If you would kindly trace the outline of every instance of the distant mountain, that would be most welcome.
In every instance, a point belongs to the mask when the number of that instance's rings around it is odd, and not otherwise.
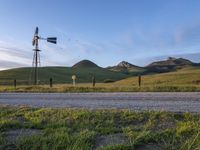
[[[138,67],[128,62],[124,61],[121,62],[116,66],[121,67],[127,68]]]
[[[112,71],[121,72],[128,74],[132,73],[136,73],[136,74],[144,71],[145,69],[141,67],[137,66],[125,61],[120,62],[118,65],[114,66],[110,66],[106,68]]]
[[[183,58],[179,58],[169,57],[167,60],[154,62],[145,67],[148,71],[149,72],[159,72],[157,73],[166,72],[175,71],[177,69],[184,68],[182,67],[189,66],[193,66],[197,64],[195,63],[194,63],[191,61]]]
[[[158,66],[182,66],[189,65],[193,65],[194,63],[189,60],[182,58],[178,58],[170,57],[166,60],[162,61],[154,62],[148,65],[147,67]]]
[[[98,65],[89,60],[83,60],[73,65],[72,68],[100,68]]]

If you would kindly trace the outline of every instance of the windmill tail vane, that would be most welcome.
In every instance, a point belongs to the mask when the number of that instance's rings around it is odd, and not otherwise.
[[[48,42],[52,43],[57,44],[57,38],[55,37],[49,37],[48,39],[47,37],[47,42]]]

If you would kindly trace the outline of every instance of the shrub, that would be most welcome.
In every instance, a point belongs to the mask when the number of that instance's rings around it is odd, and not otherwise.
[[[106,79],[105,78],[104,83],[109,83],[116,82],[114,80],[110,79]]]

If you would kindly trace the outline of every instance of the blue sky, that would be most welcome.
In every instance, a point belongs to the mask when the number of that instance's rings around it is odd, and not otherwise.
[[[83,59],[88,59],[103,67],[116,64],[123,60],[128,61],[134,64],[142,66],[147,65],[151,61],[170,56],[182,56],[191,59],[200,63],[200,1],[196,0],[0,0],[0,69],[27,66],[31,66],[32,62],[33,49],[31,42],[35,27],[38,26],[40,30],[40,35],[44,37],[51,36],[58,36],[58,44],[54,45],[43,41],[40,42],[41,56],[41,66],[47,66],[55,65],[70,66]]]

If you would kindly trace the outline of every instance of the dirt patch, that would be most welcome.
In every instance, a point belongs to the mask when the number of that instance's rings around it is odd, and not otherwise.
[[[119,144],[126,144],[127,142],[127,138],[122,134],[121,133],[117,134],[105,135],[100,136],[95,139],[95,149],[96,149],[110,145]]]
[[[130,124],[134,126],[141,126],[145,124],[148,120],[148,118],[146,117],[140,120],[135,120],[131,121],[131,123]]]
[[[28,122],[23,116],[16,116],[16,117],[12,119],[16,120],[22,124],[24,124]]]
[[[15,144],[9,143],[11,144],[2,145],[0,146],[0,150],[17,150],[17,148]]]
[[[200,80],[193,80],[192,83],[195,84],[200,84]]]
[[[135,148],[135,150],[163,150],[163,147],[161,145],[155,144],[152,143],[152,144],[141,145]]]
[[[5,133],[5,138],[8,143],[14,143],[17,139],[17,138],[25,136],[29,136],[42,134],[42,131],[37,129],[18,129],[14,130],[10,130],[6,132]]]
[[[163,121],[158,121],[154,128],[153,129],[154,132],[161,132],[163,130],[168,129],[172,129],[176,127],[176,123],[174,121],[168,120],[170,121],[161,122]]]

